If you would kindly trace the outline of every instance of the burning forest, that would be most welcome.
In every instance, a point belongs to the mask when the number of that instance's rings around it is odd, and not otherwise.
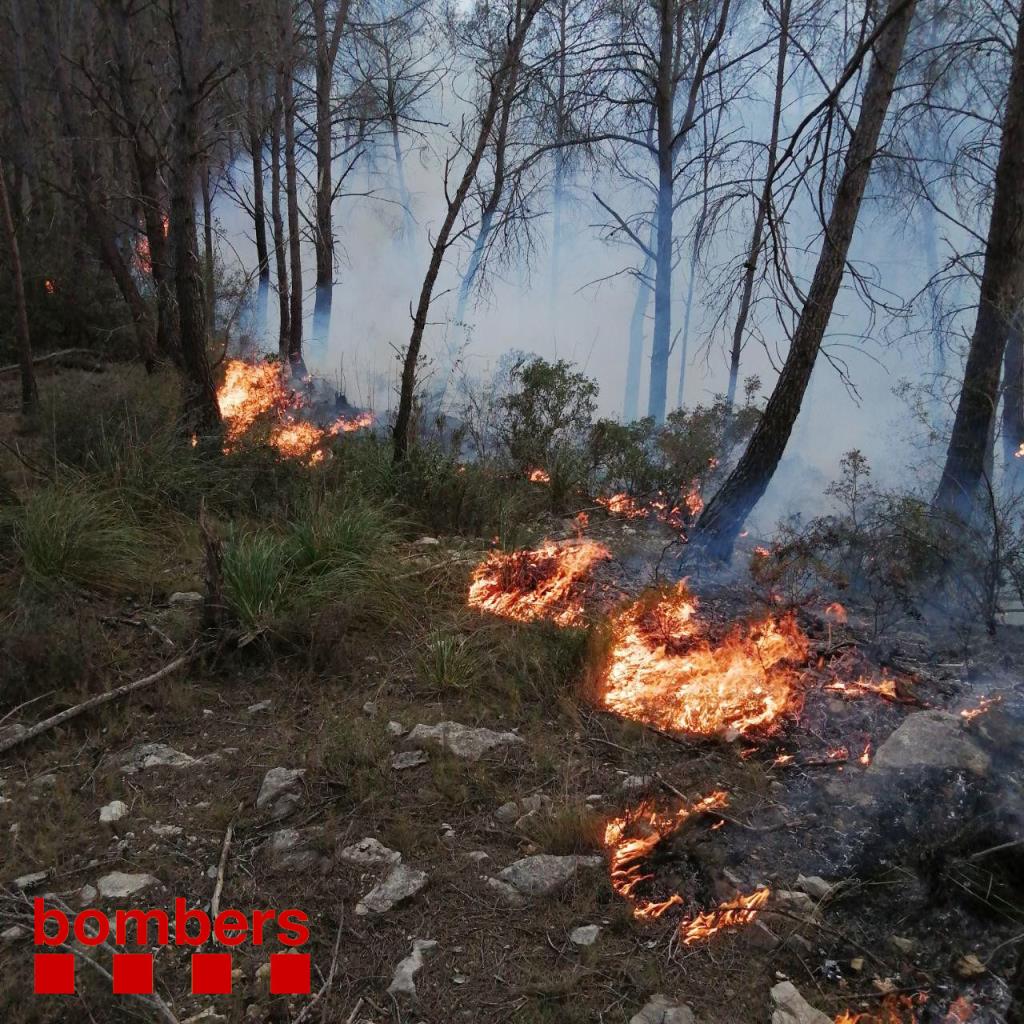
[[[5,1024],[311,1024],[1024,1024],[1024,2],[648,0],[387,0],[176,0],[7,3],[0,27],[0,715],[0,1020]]]

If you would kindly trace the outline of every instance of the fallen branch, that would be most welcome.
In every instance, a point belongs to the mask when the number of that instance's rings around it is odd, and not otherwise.
[[[83,355],[93,357],[88,366],[81,360],[72,360],[72,365],[77,364],[79,368],[91,369],[97,371],[102,371],[103,367],[95,352],[82,348],[69,348],[34,357],[33,364],[38,365],[53,360],[62,360],[69,356],[78,356]],[[20,362],[0,367],[0,374],[17,371],[21,366]]]
[[[228,856],[232,840],[235,822],[242,809],[243,805],[240,801],[236,810],[235,815],[228,824],[223,841],[219,863],[216,883],[211,902],[210,916],[212,920],[217,918],[224,881]]]
[[[90,710],[156,683],[197,658],[207,645],[194,644],[189,650],[153,674],[106,692],[65,710],[0,743],[0,754],[5,753],[16,746],[29,741],[50,730]]]

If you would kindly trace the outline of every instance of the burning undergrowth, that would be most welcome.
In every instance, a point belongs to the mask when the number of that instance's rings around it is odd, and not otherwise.
[[[791,614],[730,627],[724,636],[715,638],[708,624],[699,617],[697,601],[682,582],[673,588],[653,591],[628,606],[611,620],[611,646],[600,686],[600,705],[621,716],[671,732],[722,736],[726,739],[769,728],[786,712],[800,709],[800,666],[808,659],[809,641]]]
[[[266,425],[268,443],[284,457],[302,459],[312,465],[324,461],[329,441],[338,435],[368,428],[373,425],[373,414],[353,409],[338,395],[329,403],[319,394],[316,381],[307,382],[301,390],[290,387],[283,378],[281,365],[273,362],[251,363],[237,358],[227,361],[223,380],[217,390],[218,405],[225,424],[225,451],[231,451],[261,425]]]
[[[598,564],[611,558],[609,550],[602,544],[591,540],[578,539],[564,542],[547,541],[536,549],[493,553],[474,571],[467,601],[471,607],[517,621],[528,622],[545,619],[561,626],[577,626],[584,622],[588,595],[594,587],[593,572]]]

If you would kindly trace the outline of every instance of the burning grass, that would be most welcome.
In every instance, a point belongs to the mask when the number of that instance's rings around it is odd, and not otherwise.
[[[646,898],[641,893],[655,877],[647,865],[655,849],[687,822],[725,807],[729,797],[724,791],[715,791],[691,805],[684,805],[671,812],[660,812],[651,802],[645,801],[622,817],[610,819],[605,826],[603,843],[608,853],[610,878],[614,891],[630,903],[634,918],[644,921],[656,921],[675,907],[685,908],[688,902],[678,891],[661,900]],[[769,888],[760,888],[749,894],[741,894],[709,910],[685,916],[678,925],[678,933],[684,945],[692,945],[710,938],[720,931],[741,927],[753,921],[770,896]]]
[[[799,665],[807,659],[810,643],[791,615],[735,626],[719,642],[711,639],[707,625],[697,617],[697,603],[682,583],[673,588],[654,592],[631,604],[612,621],[612,644],[601,681],[600,702],[603,707],[623,717],[669,731],[730,738],[771,727],[782,714],[799,706]]]
[[[521,623],[545,619],[561,626],[576,626],[584,621],[586,587],[595,564],[612,556],[605,546],[591,540],[578,539],[561,543],[549,541],[532,550],[493,553],[474,571],[468,595],[468,605]]]

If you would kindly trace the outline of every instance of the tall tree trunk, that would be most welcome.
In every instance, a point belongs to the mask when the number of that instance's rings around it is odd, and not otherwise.
[[[636,421],[639,415],[639,396],[645,333],[645,325],[652,292],[649,282],[653,264],[651,256],[647,254],[637,281],[637,290],[630,322],[623,415],[624,421],[628,423]],[[652,237],[655,232],[652,226]]]
[[[684,403],[684,397],[688,360],[689,337],[692,314],[697,268],[697,247],[695,243],[690,266],[690,272],[687,288],[684,310],[684,318],[679,340],[680,356],[680,365],[677,392],[676,408],[681,409]]]
[[[282,208],[281,153],[281,140],[283,128],[283,99],[285,71],[281,65],[277,68],[271,124],[271,206],[279,317],[278,349],[282,365],[287,365],[290,335],[290,301],[284,220]]]
[[[933,501],[937,509],[967,518],[973,510],[975,496],[984,472],[986,449],[996,410],[1000,368],[1011,327],[1024,295],[1024,192],[1020,189],[1024,176],[1024,9],[1019,18],[998,161],[994,181],[994,196],[984,260],[977,317],[965,368],[964,379],[942,477]]]
[[[264,192],[264,170],[263,163],[265,102],[262,81],[251,63],[247,71],[247,130],[248,148],[252,166],[253,188],[253,216],[258,269],[260,282],[268,282],[270,272],[266,225],[266,216]]]
[[[664,422],[666,412],[668,368],[671,345],[671,282],[673,255],[675,132],[674,102],[675,98],[674,55],[676,0],[660,0],[660,49],[658,63],[659,75],[656,87],[656,121],[658,184],[655,218],[656,228],[654,305],[654,325],[650,366],[648,413],[658,425]]]
[[[552,217],[553,221],[550,272],[549,300],[553,310],[559,294],[562,256],[563,208],[565,200],[566,154],[563,148],[569,121],[566,115],[566,105],[568,70],[568,16],[569,0],[560,0],[557,13],[558,57],[554,141],[557,147],[554,154],[555,166],[552,195]]]
[[[206,0],[173,0],[172,15],[180,42],[178,54],[178,79],[173,117],[170,209],[170,238],[180,329],[180,342],[184,375],[184,426],[189,433],[207,436],[220,434],[221,420],[207,352],[206,306],[196,230],[195,197],[200,157],[200,128],[203,68],[207,22]]]
[[[744,275],[739,307],[733,333],[727,392],[727,403],[730,410],[735,402],[745,332],[751,306],[756,271],[763,242],[764,229],[772,199],[772,189],[778,157],[778,149],[788,46],[791,0],[783,0],[779,14],[779,44],[777,57],[774,101],[763,188],[756,208],[753,231],[747,259],[744,265]]]
[[[395,164],[395,172],[399,198],[403,210],[402,227],[402,238],[409,244],[412,240],[414,231],[411,207],[411,198],[405,177],[404,162],[397,118],[391,121],[391,133]]]
[[[524,0],[520,7],[516,29],[509,39],[501,65],[491,77],[487,104],[482,114],[476,140],[456,192],[448,204],[446,215],[433,244],[431,257],[421,289],[413,321],[413,327],[403,365],[398,408],[393,431],[394,461],[402,461],[408,450],[416,380],[416,370],[434,288],[454,228],[479,169],[507,82],[517,67],[531,25],[544,0]]]
[[[21,412],[28,417],[38,409],[38,391],[34,374],[32,351],[21,261],[17,235],[6,183],[6,167],[0,159],[0,220],[6,245],[15,304],[14,324],[18,347],[21,378]]]
[[[874,55],[863,94],[858,122],[851,138],[812,282],[782,371],[748,447],[719,492],[706,507],[697,524],[698,540],[713,557],[729,559],[743,522],[765,492],[783,454],[799,412],[841,283],[862,200],[898,73],[917,0],[890,0],[886,14],[886,25],[875,43]]]
[[[215,299],[213,226],[212,217],[212,196],[210,182],[210,171],[208,162],[204,162],[201,175],[201,184],[203,207],[204,247],[204,287],[205,291],[207,328],[211,332],[215,330]]]
[[[284,50],[288,64],[283,79],[283,102],[287,207],[290,281],[288,359],[292,376],[306,376],[302,354],[303,320],[301,242],[298,200],[296,135],[296,109],[294,91],[294,26],[291,0],[284,0],[282,6]]]
[[[153,281],[157,307],[156,346],[161,354],[175,364],[180,364],[176,307],[172,292],[171,269],[169,263],[167,239],[168,226],[166,216],[164,191],[159,172],[159,164],[138,98],[132,67],[134,49],[129,11],[124,4],[110,4],[105,10],[108,15],[114,48],[119,96],[138,181],[148,253],[149,271]]]
[[[101,191],[82,137],[77,128],[70,81],[65,60],[61,51],[54,11],[50,4],[41,4],[39,9],[47,56],[53,68],[63,131],[69,145],[77,195],[85,211],[88,229],[101,260],[111,274],[129,310],[133,324],[140,357],[149,372],[155,366],[155,348],[148,307],[139,290],[127,261],[117,245],[114,227],[108,214],[100,199]]]
[[[1020,493],[1024,481],[1024,313],[1019,309],[1012,321],[1004,357],[1003,370],[1003,394],[1002,425],[1003,464],[1008,488]]]
[[[518,75],[518,64],[512,68],[502,91],[500,114],[494,142],[495,173],[491,186],[481,211],[481,217],[470,260],[460,286],[456,314],[456,322],[463,322],[469,297],[481,265],[489,236],[495,220],[503,193],[506,178],[508,134]]]
[[[340,0],[333,23],[329,24],[327,13],[327,0],[311,0],[316,51],[314,60],[316,120],[315,130],[317,175],[315,193],[315,220],[314,243],[316,258],[316,286],[318,290],[331,288],[333,284],[334,262],[334,245],[332,207],[334,195],[333,174],[333,132],[331,100],[335,64],[341,37],[347,20],[350,0]]]

